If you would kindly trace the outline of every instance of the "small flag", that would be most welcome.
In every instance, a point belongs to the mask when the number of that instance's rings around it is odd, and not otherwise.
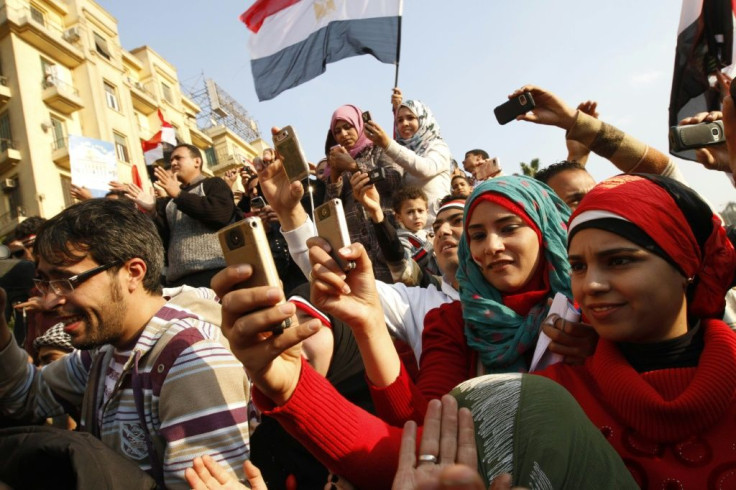
[[[326,64],[357,55],[370,54],[383,63],[397,63],[400,34],[401,0],[257,0],[240,18],[253,33],[249,42],[252,70],[256,91],[260,101],[271,99],[283,91],[310,80],[325,72]]]
[[[681,120],[701,112],[721,109],[721,98],[720,89],[716,81],[715,72],[721,70],[732,76],[734,69],[734,7],[731,0],[683,0],[680,22],[678,32],[674,70],[669,111],[669,126],[675,126]],[[694,160],[694,150],[675,152],[669,151],[679,157]]]
[[[154,135],[151,139],[141,141],[145,162],[147,166],[153,165],[154,162],[164,157],[164,143],[176,146],[177,143],[174,129],[169,123],[165,121],[160,108],[158,111],[158,115],[161,122],[161,130]]]

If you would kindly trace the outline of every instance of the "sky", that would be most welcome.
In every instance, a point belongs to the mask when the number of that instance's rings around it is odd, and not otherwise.
[[[531,83],[552,91],[573,107],[585,100],[597,100],[600,118],[663,152],[668,152],[668,110],[681,1],[672,0],[593,2],[589,0],[526,0],[517,2],[493,0],[404,0],[399,86],[406,97],[420,99],[432,109],[455,159],[461,163],[467,150],[480,147],[499,158],[505,173],[520,172],[519,163],[539,158],[543,167],[567,157],[563,129],[515,121],[501,127],[495,120],[492,109],[506,100],[511,91]],[[258,102],[253,84],[248,49],[249,32],[238,18],[253,2],[232,0],[96,0],[117,19],[122,46],[128,50],[148,44],[177,68],[181,86],[201,84],[202,76],[213,79],[246,109],[268,141],[271,126],[293,125],[310,161],[320,160],[332,112],[341,105],[351,103],[371,112],[373,118],[389,132],[392,122],[390,98],[396,68],[364,55],[328,65],[326,73],[269,101]],[[718,210],[734,198],[734,188],[724,173],[706,170],[696,162],[675,160],[689,183]],[[594,155],[588,161],[589,170],[597,181],[618,173],[611,163]]]

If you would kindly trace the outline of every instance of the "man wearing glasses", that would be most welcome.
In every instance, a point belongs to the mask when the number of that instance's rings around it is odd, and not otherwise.
[[[43,296],[44,305],[58,316],[76,351],[38,371],[27,362],[27,353],[17,346],[3,320],[0,326],[0,414],[8,417],[40,420],[65,413],[71,408],[80,410],[80,426],[141,467],[168,488],[188,488],[183,473],[195,457],[208,454],[224,464],[238,479],[242,479],[242,464],[249,452],[246,400],[247,383],[242,365],[230,352],[219,328],[220,306],[205,295],[207,290],[186,289],[172,298],[163,297],[160,282],[164,248],[152,222],[129,202],[93,199],[68,208],[45,224],[36,237],[37,277],[34,282]]]

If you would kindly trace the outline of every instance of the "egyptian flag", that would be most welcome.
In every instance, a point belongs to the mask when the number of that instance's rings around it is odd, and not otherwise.
[[[734,38],[734,6],[731,0],[683,0],[681,16],[678,34],[669,115],[669,126],[676,126],[683,118],[692,116],[700,112],[717,110],[721,110],[721,97],[715,74],[718,69],[732,75],[733,68]],[[694,149],[677,153],[670,150],[671,153],[679,157],[694,160]]]
[[[153,165],[156,161],[164,158],[164,145],[167,144],[173,146],[177,145],[175,131],[171,124],[165,121],[160,109],[159,108],[158,113],[161,124],[161,130],[154,135],[150,140],[141,140],[142,147],[144,155],[144,159],[147,166]]]
[[[260,101],[271,99],[283,91],[310,80],[325,72],[326,64],[357,55],[370,54],[381,62],[393,64],[397,62],[400,36],[401,0],[257,0],[240,18],[253,33],[250,39],[251,66],[257,95]]]

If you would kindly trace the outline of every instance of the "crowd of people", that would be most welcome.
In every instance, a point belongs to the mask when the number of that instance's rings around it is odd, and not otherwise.
[[[5,240],[9,256],[0,263],[0,447],[15,455],[0,462],[0,482],[13,488],[42,487],[67,480],[112,488],[397,488],[736,488],[736,339],[728,307],[736,270],[736,253],[722,220],[684,180],[673,158],[600,120],[595,101],[572,107],[551,92],[528,84],[509,95],[509,99],[530,91],[537,106],[516,120],[564,129],[566,158],[530,176],[506,174],[485,149],[469,149],[458,166],[428,105],[392,90],[393,127],[388,133],[355,104],[338,107],[330,117],[324,154],[305,181],[292,182],[284,170],[283,156],[269,148],[250,164],[219,177],[206,177],[199,148],[184,143],[173,148],[169,168],[155,167],[156,191],[114,181],[109,196],[93,200],[84,189],[73,188],[78,202],[50,219],[28,218]],[[282,286],[243,287],[259,264],[226,264],[217,231],[247,217],[261,218]],[[697,152],[709,167],[736,169],[736,111],[730,95],[723,96],[723,111],[699,114],[681,122],[686,125],[722,119],[727,143]],[[351,244],[336,250],[314,229],[314,208],[336,198],[342,203]],[[585,168],[591,151],[611,162],[621,173],[597,184]],[[552,306],[560,300],[579,315],[572,317]],[[88,464],[83,451],[93,451],[102,464]],[[50,471],[27,471],[33,463],[47,465]],[[244,191],[232,192],[239,177]]]

